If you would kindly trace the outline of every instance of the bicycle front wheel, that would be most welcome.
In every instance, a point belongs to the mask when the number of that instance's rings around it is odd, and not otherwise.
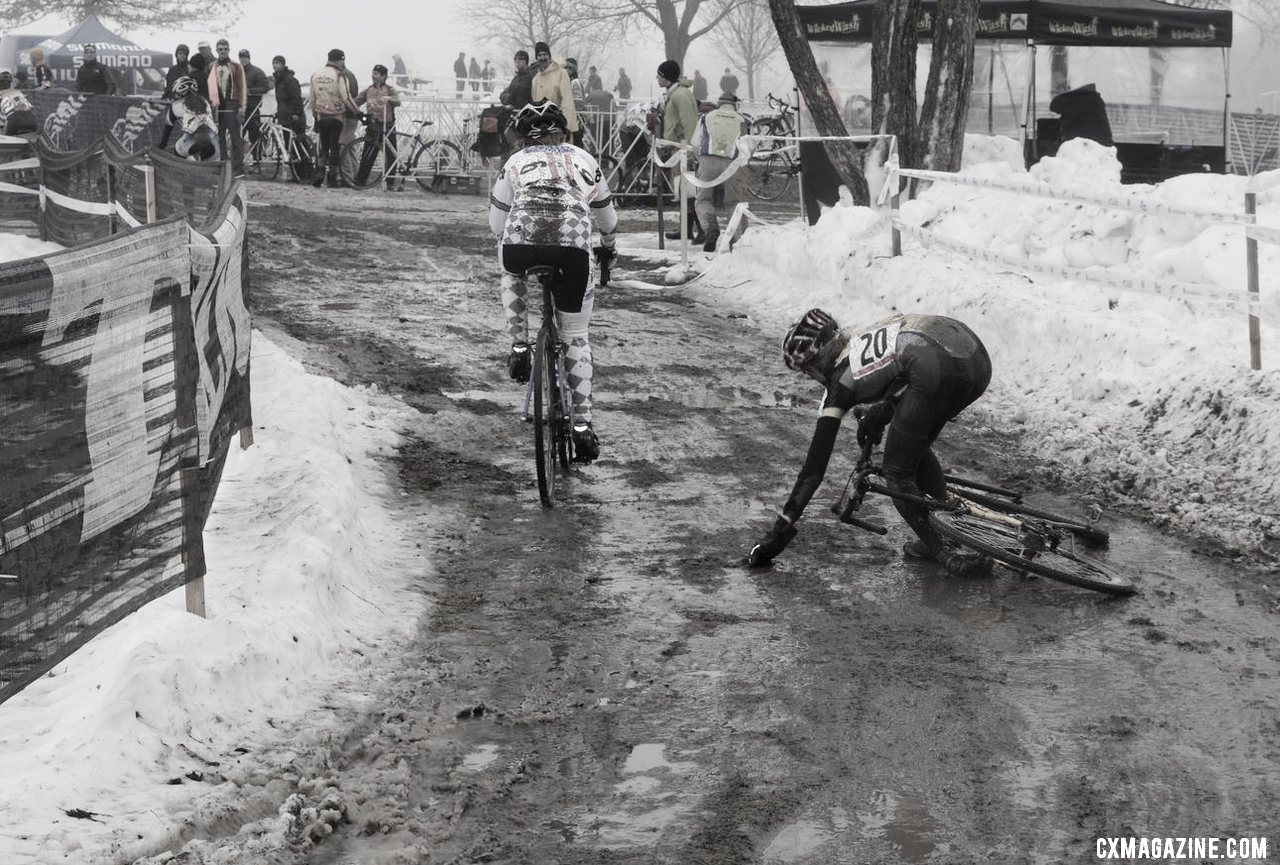
[[[938,533],[948,539],[984,554],[1018,571],[1032,573],[1076,586],[1114,595],[1130,595],[1137,590],[1132,583],[1099,562],[1065,549],[1029,551],[1016,528],[995,523],[974,515],[949,511],[935,511],[930,514],[930,522]]]
[[[344,180],[354,188],[368,189],[378,185],[386,172],[385,157],[385,149],[380,142],[374,144],[369,153],[365,152],[366,138],[356,138],[348,143],[343,149],[340,161],[340,172]]]
[[[418,153],[410,168],[410,172],[421,188],[426,191],[443,192],[444,178],[450,176],[460,176],[463,168],[463,157],[460,148],[452,142],[437,139],[426,143]]]
[[[558,388],[556,382],[555,356],[548,332],[544,329],[539,335],[533,360],[534,397],[533,401],[535,434],[535,460],[539,492],[543,507],[554,507],[555,479],[560,417]]]
[[[747,185],[749,192],[757,198],[764,200],[775,200],[785,193],[790,183],[792,160],[788,154],[780,152],[772,152],[760,159],[754,159],[747,164]]]

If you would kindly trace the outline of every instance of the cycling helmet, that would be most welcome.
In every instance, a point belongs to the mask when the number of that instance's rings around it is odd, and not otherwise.
[[[173,88],[174,95],[183,96],[196,92],[197,88],[196,80],[188,76],[181,76],[175,82]]]
[[[568,133],[568,121],[557,104],[545,98],[526,105],[517,113],[516,124],[517,133],[523,138],[536,141],[555,129]]]
[[[815,359],[823,348],[838,333],[838,325],[833,317],[821,309],[813,308],[789,328],[782,342],[782,351],[784,362],[790,369],[807,372],[807,368]]]

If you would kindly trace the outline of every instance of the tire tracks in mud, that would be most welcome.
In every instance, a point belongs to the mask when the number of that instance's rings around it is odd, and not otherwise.
[[[812,430],[807,385],[775,375],[774,346],[749,320],[683,294],[610,290],[598,300],[593,332],[602,459],[569,481],[565,506],[546,512],[536,504],[529,429],[515,419],[519,394],[502,373],[505,339],[482,231],[447,219],[406,227],[398,219],[367,223],[351,239],[388,238],[400,252],[371,277],[369,259],[314,242],[323,222],[295,207],[275,207],[257,221],[268,241],[298,257],[262,269],[255,287],[255,310],[307,344],[306,360],[348,383],[378,383],[424,413],[394,465],[406,492],[444,515],[423,539],[436,566],[431,611],[411,655],[391,661],[373,703],[343,710],[347,734],[326,743],[306,771],[343,789],[350,825],[288,860],[323,865],[354,862],[756,863],[1055,861],[1091,852],[1090,839],[1158,815],[1155,834],[1260,821],[1274,784],[1229,799],[1210,792],[1243,766],[1236,759],[1196,781],[1161,723],[1163,693],[1126,703],[1091,693],[1091,682],[1143,692],[1144,670],[1194,655],[1193,680],[1259,667],[1280,652],[1254,619],[1240,629],[1256,642],[1238,655],[1211,643],[1212,623],[1192,620],[1176,573],[1147,580],[1156,597],[1124,606],[1042,582],[948,580],[929,567],[901,563],[895,542],[871,539],[823,517],[828,490],[818,495],[800,537],[774,570],[751,572],[737,566],[767,507],[784,499]],[[970,428],[950,462],[1012,476],[1034,470],[1007,445],[989,453],[990,431]],[[1274,769],[1280,730],[1258,731],[1242,720],[1229,735],[1242,742],[1261,734]],[[1253,676],[1250,689],[1259,706],[1277,706],[1276,687]],[[1135,750],[1153,764],[1141,775],[1142,795],[1124,794],[1136,771]],[[439,271],[419,266],[409,251],[427,242]],[[1186,630],[1184,651],[1149,635]],[[1180,781],[1197,791],[1163,797]],[[835,464],[827,490],[848,470]]]

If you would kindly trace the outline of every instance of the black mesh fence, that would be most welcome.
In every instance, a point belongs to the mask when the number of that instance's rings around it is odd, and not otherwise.
[[[39,169],[33,143],[25,138],[0,135],[0,217],[6,220],[36,221],[39,207],[38,195],[26,193],[19,190],[39,191]]]
[[[113,207],[111,203],[109,173],[101,141],[82,150],[72,151],[58,150],[42,137],[35,146],[41,166],[45,200],[40,216],[40,231],[43,238],[69,247],[76,246],[109,236],[113,231]]]

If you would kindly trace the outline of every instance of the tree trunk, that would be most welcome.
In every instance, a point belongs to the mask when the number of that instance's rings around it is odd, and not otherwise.
[[[980,0],[939,0],[933,40],[932,55],[925,97],[921,110],[917,153],[922,158],[924,167],[934,170],[954,172],[960,168],[974,67],[975,35]]]
[[[881,134],[896,135],[900,165],[904,167],[921,167],[916,152],[916,97],[915,86],[918,42],[917,27],[920,15],[920,0],[886,0],[876,6],[873,16],[873,79],[872,83],[873,127]]]
[[[796,12],[794,0],[769,0],[770,12],[788,63],[818,133],[823,136],[847,136],[848,132],[815,61],[804,30]],[[865,206],[870,203],[867,183],[861,169],[861,155],[852,142],[833,141],[825,142],[828,155],[841,181],[848,189],[855,204]]]

